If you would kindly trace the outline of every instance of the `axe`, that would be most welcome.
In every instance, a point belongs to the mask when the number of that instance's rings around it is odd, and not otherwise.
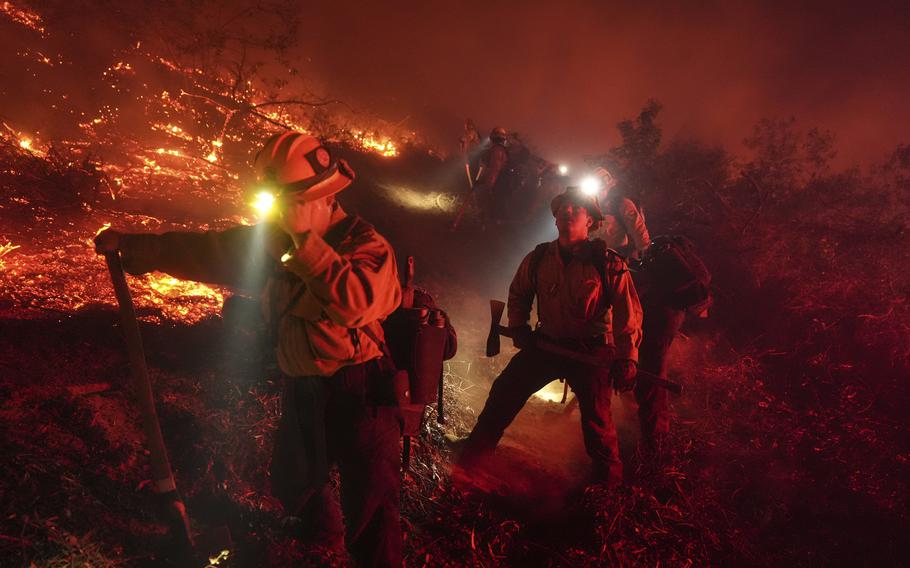
[[[500,336],[513,337],[512,330],[499,324],[505,307],[505,303],[497,300],[490,300],[491,318],[491,324],[486,346],[486,356],[491,357],[500,353]],[[571,360],[597,367],[606,367],[607,363],[603,359],[567,348],[536,336],[534,346],[542,350],[559,355]],[[639,370],[636,376],[643,381],[668,390],[676,394],[682,394],[682,385],[665,379],[648,372]]]

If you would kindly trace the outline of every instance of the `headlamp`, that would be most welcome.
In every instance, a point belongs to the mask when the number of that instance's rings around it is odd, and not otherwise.
[[[274,191],[270,189],[262,189],[257,192],[251,204],[251,206],[255,209],[262,215],[268,215],[273,210],[276,200],[276,196]]]
[[[585,195],[592,196],[597,194],[601,186],[600,181],[596,178],[592,176],[588,176],[581,180],[580,185],[581,190]]]
[[[566,175],[568,172],[568,166],[564,164],[560,164],[558,167],[559,174],[562,175]]]

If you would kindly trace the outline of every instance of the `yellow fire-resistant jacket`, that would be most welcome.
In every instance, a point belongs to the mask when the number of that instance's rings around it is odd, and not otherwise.
[[[602,254],[603,249],[589,240],[565,263],[560,253],[557,241],[549,243],[537,266],[536,291],[531,273],[533,252],[527,255],[521,263],[510,286],[508,305],[508,319],[510,328],[528,323],[535,292],[538,298],[539,331],[554,339],[576,339],[583,340],[602,335],[613,341],[616,359],[638,360],[638,350],[642,336],[642,308],[630,275],[623,260],[612,251]],[[604,262],[605,268],[603,279],[594,262]]]
[[[609,205],[603,210],[604,218],[601,227],[591,233],[591,238],[600,238],[606,242],[607,247],[628,255],[636,252],[640,252],[650,244],[650,236],[642,214],[632,201],[624,197],[614,200],[608,196]]]
[[[367,325],[379,341],[384,340],[380,321],[397,308],[402,298],[395,256],[389,243],[367,222],[347,216],[333,225],[324,238],[310,232],[286,263],[281,267],[267,251],[286,236],[276,225],[269,223],[201,233],[173,232],[156,235],[124,235],[121,244],[125,270],[134,274],[157,270],[182,278],[260,291],[266,318],[278,319],[278,363],[283,372],[292,376],[331,375],[344,366],[365,362],[381,356],[381,347],[362,329]]]

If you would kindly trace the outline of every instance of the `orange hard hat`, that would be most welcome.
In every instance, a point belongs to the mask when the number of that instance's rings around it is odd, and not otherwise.
[[[287,131],[270,137],[257,155],[254,162],[254,168],[260,180],[277,184],[282,193],[303,193],[305,201],[311,201],[332,195],[346,188],[355,179],[355,174],[346,161],[334,158],[331,153],[318,138],[295,131]]]

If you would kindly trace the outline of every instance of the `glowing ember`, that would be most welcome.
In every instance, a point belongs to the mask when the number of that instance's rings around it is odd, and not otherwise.
[[[4,14],[14,22],[32,29],[42,34],[45,32],[45,28],[41,26],[42,18],[37,14],[26,9],[17,7],[7,1],[0,3],[0,13]]]
[[[144,300],[160,308],[164,317],[174,320],[179,320],[192,323],[219,312],[224,300],[223,293],[203,284],[197,282],[178,279],[161,273],[152,273],[139,278],[133,279],[134,293],[140,303]]]
[[[369,134],[365,134],[354,130],[351,134],[354,139],[363,149],[375,152],[385,157],[394,157],[399,155],[398,149],[392,141],[386,138],[380,140]]]
[[[0,245],[0,269],[4,269],[5,267],[4,257],[12,251],[21,247],[18,245],[14,245],[10,242],[5,243],[7,244]]]
[[[28,150],[30,149],[32,144],[32,140],[28,139],[20,139],[19,144],[21,148]]]
[[[209,562],[209,566],[205,567],[207,568],[220,565],[221,561],[229,559],[230,551],[228,550],[222,550],[217,556],[208,558]]]
[[[207,297],[223,301],[223,295],[207,286],[196,282],[183,280],[161,274],[157,274],[148,276],[147,285],[161,296],[168,297],[194,296]]]

